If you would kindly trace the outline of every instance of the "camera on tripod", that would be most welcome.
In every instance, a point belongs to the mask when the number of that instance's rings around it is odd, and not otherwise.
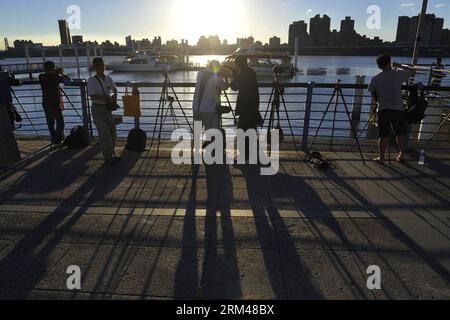
[[[276,66],[274,66],[272,72],[273,70],[273,74],[275,78],[276,77],[279,78],[283,72],[283,70],[282,66],[278,65]]]

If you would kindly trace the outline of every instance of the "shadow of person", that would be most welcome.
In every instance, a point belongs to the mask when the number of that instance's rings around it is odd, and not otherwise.
[[[201,282],[202,298],[209,299],[238,299],[242,297],[241,286],[241,279],[238,266],[235,243],[235,239],[231,214],[230,205],[233,199],[233,189],[230,171],[228,165],[205,165],[207,188],[207,199],[205,223],[205,255],[203,265],[203,272]],[[219,244],[219,236],[220,230],[222,235],[222,245]],[[218,220],[217,213],[221,214]],[[219,224],[221,229],[217,228]]]
[[[254,216],[254,220],[268,276],[271,283],[272,289],[277,299],[320,299],[324,297],[315,285],[310,277],[308,269],[304,262],[300,259],[297,249],[288,229],[279,212],[276,204],[273,198],[275,195],[271,188],[271,184],[275,184],[274,180],[279,181],[283,184],[283,188],[277,191],[279,196],[290,197],[293,193],[287,194],[279,193],[288,188],[295,188],[290,182],[286,180],[287,175],[278,175],[274,177],[267,177],[261,176],[259,166],[245,166],[240,167],[245,179],[250,203]],[[278,250],[279,254],[274,255],[274,250]]]
[[[197,183],[200,167],[199,165],[193,165],[192,170],[192,176],[191,187],[184,220],[182,240],[182,249],[181,258],[177,266],[175,277],[174,296],[175,299],[185,299],[190,298],[194,299],[199,297],[199,289],[198,285],[199,281],[198,268],[199,264],[198,259],[197,234],[196,216],[197,202]]]
[[[51,262],[65,254],[70,248],[60,246],[62,239],[67,235],[82,216],[87,208],[97,201],[103,199],[113,191],[127,175],[138,159],[139,155],[128,154],[123,158],[123,162],[114,168],[102,166],[97,167],[92,173],[88,171],[95,166],[86,162],[88,155],[98,153],[98,149],[90,149],[79,158],[75,157],[71,159],[75,172],[79,175],[87,175],[86,179],[49,214],[45,216],[39,224],[16,243],[14,247],[0,262],[0,288],[21,289],[14,292],[7,293],[7,298],[24,299],[37,286],[51,267]],[[22,185],[24,189],[28,185]]]

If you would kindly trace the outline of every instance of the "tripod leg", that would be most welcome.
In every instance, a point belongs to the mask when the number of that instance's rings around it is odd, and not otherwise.
[[[334,137],[335,126],[336,120],[337,110],[339,102],[339,94],[337,94],[336,97],[336,99],[334,107],[333,118],[332,126],[331,143],[330,145],[331,151],[333,151]]]
[[[160,98],[159,104],[156,117],[155,119],[155,123],[150,146],[150,150],[153,146],[154,140],[155,140],[155,136],[159,122],[160,112],[162,112],[163,106],[165,102],[165,83],[164,83]]]
[[[353,135],[356,139],[356,140],[360,155],[364,165],[366,165],[366,164],[358,138],[357,137],[356,129],[355,129],[354,125],[350,116],[350,114],[343,92],[341,88],[339,88],[339,92],[341,95],[345,109],[346,113],[350,123]]]
[[[377,112],[377,108],[375,108],[371,113],[363,128],[360,132],[358,136],[356,138],[352,145],[351,150],[352,152],[356,143],[356,139],[360,139],[363,133],[367,127],[370,121],[376,113]]]
[[[297,155],[299,152],[299,151],[295,138],[295,136],[288,112],[285,101],[284,96],[285,95],[281,94],[281,99],[284,109],[287,119],[291,134],[295,148]]]
[[[266,122],[268,111],[269,113],[269,108],[273,107],[272,106],[272,101],[275,90],[275,86],[274,89],[273,87],[271,93],[268,104],[264,118],[263,122],[262,127],[264,127],[264,123]]]
[[[182,112],[183,116],[185,119],[188,125],[191,132],[192,133],[194,132],[193,127],[192,127],[190,122],[185,112],[177,95],[174,89],[174,88],[171,83],[169,79],[168,81],[168,84],[170,87],[175,99],[176,100],[179,107]]]
[[[231,110],[231,112],[235,122],[235,124],[237,120],[236,117],[234,110],[232,108],[231,103],[228,96],[227,92],[224,89],[224,95],[227,101],[227,103]]]
[[[310,145],[305,155],[305,159],[306,161],[311,151],[317,137],[325,119],[328,112],[334,99],[336,94],[337,94],[337,88],[335,88],[333,92],[329,102],[323,116],[319,125],[314,136],[313,140]]]
[[[32,121],[28,115],[28,114],[17,96],[14,90],[11,87],[11,92],[12,92],[14,97],[22,110],[24,113],[31,126],[36,133],[39,138],[40,136],[39,131],[37,129],[34,125]]]

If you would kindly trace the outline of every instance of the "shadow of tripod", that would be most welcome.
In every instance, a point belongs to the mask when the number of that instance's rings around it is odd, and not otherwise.
[[[305,160],[307,160],[310,153],[324,122],[334,100],[335,100],[334,108],[333,113],[333,120],[331,142],[331,150],[333,150],[334,136],[335,127],[337,112],[338,107],[340,98],[341,98],[345,109],[346,114],[350,123],[353,135],[355,137],[357,146],[358,146],[359,152],[364,165],[366,164],[359,141],[359,137],[358,136],[354,125],[351,118],[347,103],[346,103],[344,94],[343,93],[341,85],[341,80],[338,79],[336,82],[336,85],[329,102],[319,125],[315,134],[312,142],[307,151],[305,155]]]
[[[168,117],[172,117],[172,124],[179,128],[181,127],[178,121],[178,117],[175,111],[173,104],[177,101],[178,107],[181,111],[184,118],[190,129],[191,133],[193,133],[193,129],[185,112],[170,80],[167,71],[164,74],[165,79],[163,83],[161,95],[160,96],[158,109],[151,142],[150,149],[152,148],[155,141],[157,135],[158,144],[157,145],[157,152],[156,157],[158,158],[160,149],[162,130],[165,123]],[[172,92],[173,96],[170,95]]]

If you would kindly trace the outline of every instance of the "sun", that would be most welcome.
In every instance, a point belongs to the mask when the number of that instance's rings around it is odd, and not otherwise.
[[[233,39],[239,35],[245,35],[247,31],[246,19],[244,14],[245,10],[241,0],[173,0],[171,11],[171,29],[177,34],[187,39],[196,40],[202,35],[217,35],[222,39]]]

